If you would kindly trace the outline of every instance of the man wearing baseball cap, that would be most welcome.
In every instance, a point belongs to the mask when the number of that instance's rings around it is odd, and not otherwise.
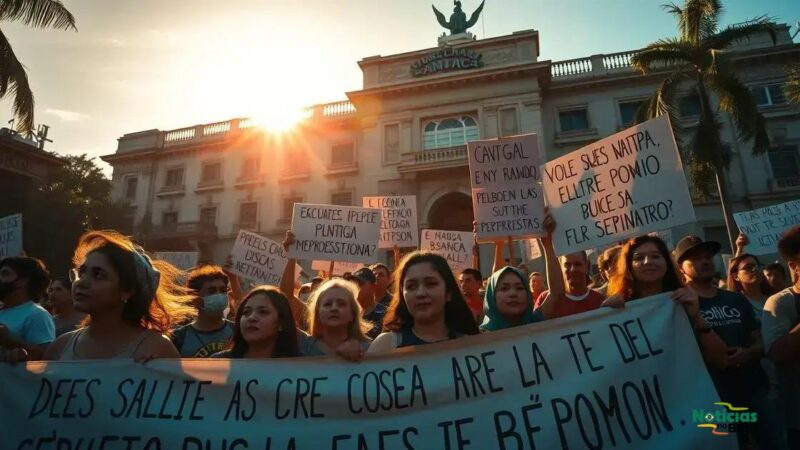
[[[372,270],[367,267],[363,267],[352,273],[351,278],[358,286],[358,295],[357,300],[362,308],[362,318],[374,325],[367,334],[372,340],[381,332],[383,325],[383,319],[387,309],[383,304],[376,302],[374,297],[376,278]]]
[[[704,240],[696,236],[687,236],[679,241],[673,253],[674,258],[689,287],[698,295],[700,314],[728,347],[727,367],[720,369],[709,367],[709,371],[722,401],[731,403],[735,407],[746,407],[758,413],[758,421],[751,427],[757,427],[758,432],[753,436],[758,443],[758,448],[785,448],[779,443],[780,432],[776,428],[776,415],[767,398],[768,380],[760,364],[763,352],[760,328],[752,308],[746,298],[738,293],[719,289],[713,282],[716,271],[714,257],[721,249],[720,243]],[[741,444],[746,444],[748,437],[755,430],[751,428],[739,428],[736,433]]]

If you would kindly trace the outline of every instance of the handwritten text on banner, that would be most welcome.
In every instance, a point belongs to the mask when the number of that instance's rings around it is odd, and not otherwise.
[[[778,241],[783,233],[794,225],[800,224],[800,199],[745,212],[734,213],[734,219],[739,229],[749,237],[749,243],[745,248],[745,252],[758,255],[775,253]]]
[[[344,206],[294,203],[292,229],[297,242],[289,248],[289,256],[295,259],[304,259],[372,263],[377,262],[381,220],[381,209]]]
[[[629,449],[735,448],[735,435],[718,436],[698,426],[692,410],[713,410],[718,400],[684,312],[666,294],[634,302],[621,311],[603,309],[584,314],[384,355],[353,364],[330,358],[263,360],[213,360],[153,361],[145,365],[122,360],[71,362],[34,362],[18,366],[0,365],[0,414],[9,433],[0,433],[0,449],[72,448],[98,448],[105,438],[105,447],[138,450],[202,450],[433,449],[606,448]]]
[[[539,236],[543,234],[543,201],[539,160],[538,140],[536,133],[502,138],[468,142],[468,149],[474,216],[476,223],[476,232],[479,239],[483,240],[494,237],[512,236],[516,237]]]
[[[419,242],[416,200],[416,196],[387,196],[383,197],[363,197],[363,207],[370,208],[380,208],[382,212],[379,248],[408,247],[417,247]]]
[[[232,272],[244,278],[263,284],[279,285],[282,278],[288,259],[283,245],[260,235],[244,230],[240,230],[231,253],[233,263]]]
[[[619,241],[631,236],[669,228],[694,221],[694,212],[683,169],[667,116],[660,116],[546,163],[544,171],[544,189],[546,200],[557,226],[553,237],[556,253],[563,254],[588,249]]]
[[[420,249],[430,251],[445,257],[456,277],[463,270],[472,266],[473,238],[473,234],[469,232],[425,229],[420,232],[422,236]]]

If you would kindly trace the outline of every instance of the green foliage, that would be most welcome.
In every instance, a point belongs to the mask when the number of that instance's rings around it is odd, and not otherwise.
[[[25,249],[28,254],[42,258],[54,274],[64,275],[70,267],[71,257],[80,235],[89,229],[116,229],[124,233],[131,233],[130,210],[127,205],[113,202],[111,198],[111,183],[91,158],[84,155],[61,157],[68,161],[67,165],[56,171],[49,182],[41,186],[32,194],[23,211]]]
[[[800,106],[800,65],[796,65],[791,67],[787,68],[787,81],[784,87],[784,92],[788,102],[792,104]]]

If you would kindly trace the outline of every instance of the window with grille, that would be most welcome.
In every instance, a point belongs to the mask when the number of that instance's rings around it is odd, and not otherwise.
[[[785,104],[786,100],[783,88],[783,84],[779,83],[774,83],[774,84],[752,87],[750,89],[751,94],[755,102],[759,106],[767,106]]]
[[[465,145],[468,142],[479,139],[479,132],[477,122],[470,116],[463,116],[459,118],[446,118],[439,121],[429,121],[424,128],[423,135],[423,149],[427,150]]]
[[[499,110],[500,124],[500,136],[511,136],[519,134],[519,129],[517,117],[517,108],[507,108]]]
[[[166,171],[165,183],[165,187],[179,187],[183,185],[183,180],[184,168],[171,168]]]
[[[352,192],[342,192],[338,193],[331,194],[331,204],[335,205],[344,206],[352,206],[352,201],[353,197]]]
[[[207,163],[202,165],[201,176],[201,182],[207,183],[212,182],[221,181],[221,163]]]
[[[257,209],[258,205],[257,202],[246,202],[240,204],[239,218],[239,222],[243,224],[253,224],[257,222]]]
[[[384,161],[388,163],[398,162],[400,158],[400,147],[399,124],[387,124],[384,129]]]
[[[291,220],[293,212],[293,207],[295,203],[303,203],[303,197],[299,196],[286,197],[283,202],[282,219]]]
[[[173,226],[177,224],[178,220],[178,213],[176,212],[166,212],[162,214],[162,225],[167,226]]]
[[[217,209],[216,207],[205,207],[200,209],[200,222],[204,224],[215,225],[216,221],[216,217]]]
[[[250,179],[257,178],[260,171],[260,157],[249,157],[244,160],[242,166],[241,179]]]
[[[626,101],[618,103],[619,112],[620,112],[621,125],[625,126],[629,126],[633,125],[634,120],[637,110],[646,102],[643,100],[637,100],[635,101]]]
[[[135,200],[138,184],[138,177],[130,177],[126,179],[124,195],[126,199],[131,200]]]
[[[783,179],[787,179],[800,177],[800,153],[797,145],[782,145],[770,148],[768,155],[774,177],[779,180]]]
[[[343,143],[332,146],[331,153],[331,166],[344,166],[353,164],[354,160],[354,145],[351,141],[350,143]]]
[[[561,132],[570,132],[575,131],[588,130],[589,128],[588,110],[585,107],[580,109],[574,109],[563,111],[559,111],[559,123]]]

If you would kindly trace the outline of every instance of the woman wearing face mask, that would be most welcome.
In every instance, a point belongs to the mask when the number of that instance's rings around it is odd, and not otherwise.
[[[463,297],[455,278],[445,259],[439,255],[430,252],[416,251],[405,256],[397,269],[399,286],[393,298],[384,320],[384,329],[390,330],[379,335],[370,346],[368,352],[373,353],[385,352],[400,347],[422,345],[479,333],[471,312]]]
[[[742,294],[747,298],[754,310],[757,321],[760,323],[764,305],[768,297],[773,294],[772,289],[763,274],[761,265],[757,257],[751,254],[744,253],[731,259],[729,266],[727,282],[728,289]]]
[[[542,313],[538,310],[534,312],[532,308],[533,304],[532,297],[524,275],[521,271],[507,266],[494,273],[488,280],[484,302],[487,320],[480,327],[482,332],[493,331],[533,323],[544,320]]]
[[[727,348],[724,342],[711,328],[700,313],[698,296],[690,289],[683,286],[672,258],[666,244],[656,236],[643,235],[630,239],[623,247],[617,259],[617,268],[613,271],[609,284],[609,297],[602,305],[618,308],[624,307],[626,302],[669,292],[673,301],[682,305],[696,334],[702,355],[710,367],[723,368],[727,363]]]
[[[211,358],[229,358],[233,359],[250,358],[274,358],[299,356],[297,335],[291,309],[287,297],[274,287],[264,286],[259,286],[249,292],[237,309],[232,339],[227,350],[214,354]]]
[[[167,336],[171,326],[184,320],[192,314],[191,301],[188,291],[175,283],[179,271],[168,263],[160,261],[151,261],[141,248],[136,247],[128,238],[114,231],[91,231],[81,236],[73,258],[73,298],[76,310],[89,314],[88,325],[84,328],[64,334],[51,345],[45,354],[45,360],[105,359],[130,358],[141,362],[156,358],[178,358],[179,354]]]
[[[75,310],[71,290],[72,284],[67,277],[58,277],[53,279],[48,288],[47,293],[49,302],[53,308],[54,314],[53,319],[56,331],[56,337],[79,328],[81,323],[87,316],[86,314]]]
[[[182,357],[205,358],[225,349],[233,334],[233,322],[225,319],[225,312],[229,305],[229,278],[220,266],[206,264],[195,268],[188,273],[187,286],[196,293],[195,304],[198,314],[194,321],[176,329],[172,336],[172,340]]]
[[[312,295],[309,301],[309,334],[299,332],[301,353],[305,356],[317,356],[333,354],[341,354],[342,347],[348,345],[348,341],[354,341],[357,345],[357,350],[362,356],[369,346],[370,340],[366,334],[372,325],[362,320],[362,310],[356,299],[357,289],[352,283],[341,279],[332,279],[323,283]]]

